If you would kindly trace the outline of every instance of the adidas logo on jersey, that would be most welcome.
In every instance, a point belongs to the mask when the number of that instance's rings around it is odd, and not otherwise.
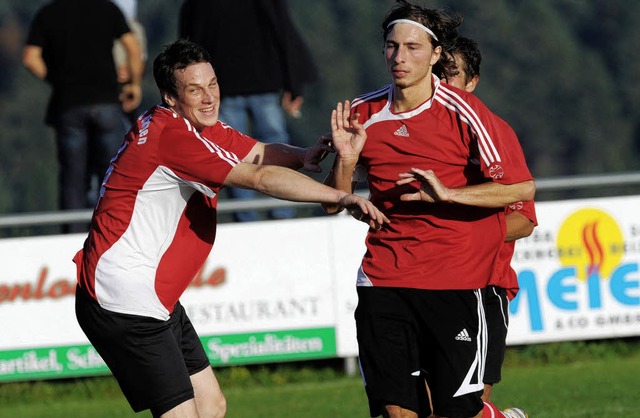
[[[465,341],[470,342],[472,341],[466,329],[466,328],[461,331],[458,334],[455,338],[455,340],[461,341]]]
[[[408,139],[409,135],[408,130],[407,131],[406,125],[403,124],[400,128],[395,131],[394,134],[396,136],[407,137]]]

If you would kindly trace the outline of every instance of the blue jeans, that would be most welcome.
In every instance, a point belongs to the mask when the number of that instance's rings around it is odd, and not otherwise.
[[[231,96],[223,98],[220,105],[219,119],[236,129],[264,143],[290,143],[290,138],[287,131],[285,115],[280,103],[280,93],[265,93],[260,94],[241,96]],[[269,218],[274,219],[291,218],[295,216],[295,208],[279,208],[270,210],[268,214]],[[256,191],[231,187],[228,194],[235,199],[255,199]],[[241,211],[234,213],[234,219],[238,222],[254,221],[259,219],[258,213],[254,211]]]
[[[56,133],[56,142],[59,167],[59,205],[62,210],[91,208],[97,200],[97,194],[90,193],[92,176],[96,176],[99,184],[102,179],[126,132],[122,110],[119,104],[93,104],[95,105],[77,106],[59,112],[54,121]],[[81,225],[67,227],[65,232],[86,232],[86,227]]]

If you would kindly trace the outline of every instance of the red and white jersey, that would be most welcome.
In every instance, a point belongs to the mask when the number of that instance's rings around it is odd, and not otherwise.
[[[499,253],[495,265],[495,271],[488,284],[506,289],[508,299],[511,300],[516,296],[519,289],[517,274],[511,266],[511,262],[515,249],[516,240],[504,243],[502,248]],[[525,202],[518,202],[508,206],[505,209],[505,215],[514,212],[518,212],[527,218],[537,227],[537,218],[533,201],[527,201]]]
[[[228,174],[255,145],[256,141],[220,122],[198,133],[188,121],[166,108],[157,106],[140,116],[113,160],[102,184],[99,201],[92,218],[90,231],[83,248],[74,257],[78,272],[78,281],[104,309],[120,313],[138,315],[167,320],[176,303],[210,253],[216,234],[217,196]]]
[[[493,181],[505,184],[513,184],[532,179],[516,135],[508,125],[489,110],[475,96],[445,84],[433,77],[434,95],[415,109],[401,113],[394,113],[392,106],[393,85],[354,99],[351,111],[357,113],[367,132],[367,140],[358,160],[366,169],[372,202],[390,218],[391,224],[379,230],[370,230],[366,239],[367,250],[358,277],[358,285],[435,289],[472,289],[486,287],[493,270],[493,264],[505,238],[504,210],[483,208],[453,204],[400,201],[400,195],[418,191],[418,182],[399,187],[395,184],[400,174],[410,172],[412,167],[433,170],[444,185],[453,188]]]

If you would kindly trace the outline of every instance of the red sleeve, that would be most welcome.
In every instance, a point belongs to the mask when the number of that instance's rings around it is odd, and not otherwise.
[[[215,142],[223,148],[234,152],[239,158],[241,161],[248,154],[258,141],[234,129],[228,125],[220,122],[210,128],[207,128],[203,133],[205,136],[214,138]]]
[[[502,184],[513,184],[534,179],[527,166],[525,157],[516,134],[506,122],[490,111],[478,98],[471,94],[467,94],[463,96],[469,107],[463,113],[468,119],[477,141],[480,166],[485,177]]]
[[[485,175],[493,180],[502,184],[513,184],[534,179],[527,166],[526,160],[517,136],[511,127],[501,119],[492,114],[488,128],[492,146],[495,148],[494,154],[495,158],[489,165],[482,164]]]
[[[238,164],[254,145],[256,141],[231,129],[207,129],[201,133],[185,129],[179,123],[173,127],[165,129],[162,134],[162,140],[166,145],[159,149],[159,158],[162,164],[166,166],[179,177],[187,181],[204,184],[215,189],[220,189],[232,168]]]
[[[505,209],[505,213],[508,214],[512,212],[518,212],[534,223],[535,227],[538,225],[536,213],[535,208],[534,201],[527,201],[523,202],[517,202],[508,206]]]

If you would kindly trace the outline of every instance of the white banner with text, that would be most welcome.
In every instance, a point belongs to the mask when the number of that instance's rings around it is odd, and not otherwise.
[[[357,356],[357,346],[353,315],[357,302],[355,278],[364,249],[365,225],[346,216],[341,216],[219,225],[215,246],[205,265],[181,299],[203,343],[214,366]],[[640,218],[640,196],[538,203],[537,208],[539,224],[532,236],[518,242],[512,265],[518,274],[521,290],[510,306],[509,345],[633,336],[640,336]],[[71,259],[83,243],[84,235],[61,235],[57,236],[0,239],[0,381],[63,377],[109,373],[100,358],[89,344],[77,324],[74,311],[75,267]]]

